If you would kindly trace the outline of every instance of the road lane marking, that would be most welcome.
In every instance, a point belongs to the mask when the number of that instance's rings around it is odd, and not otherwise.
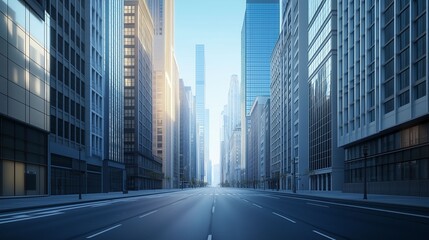
[[[261,208],[263,207],[254,203],[253,204],[253,205],[259,208]]]
[[[244,199],[242,199],[246,202],[250,202],[248,200]]]
[[[207,240],[212,240],[212,235],[208,235],[208,236]]]
[[[268,195],[262,195],[265,197],[276,199],[280,199],[280,198]]]
[[[325,201],[308,199],[295,197],[281,196],[281,197],[294,199],[303,200],[309,201],[322,203],[340,206],[355,208],[370,210],[375,211],[390,213],[401,215],[403,215],[417,217],[429,219],[429,217],[428,215],[424,215],[409,213],[396,211],[383,209],[368,207],[359,206],[355,205],[346,204],[330,202]],[[377,202],[371,202],[374,203],[379,203]]]
[[[159,210],[155,210],[153,211],[140,216],[139,218],[142,218],[152,214],[158,211]]]
[[[306,204],[320,207],[329,208],[329,206],[318,204],[311,203],[307,202]]]
[[[213,206],[212,209],[212,214],[214,214],[215,210],[215,206]]]
[[[111,227],[102,231],[87,237],[87,239],[89,239],[97,236],[106,232],[114,229],[121,226],[123,224],[118,224],[118,225]]]
[[[336,240],[336,239],[326,235],[315,230],[313,230],[313,232],[322,236],[331,240]]]
[[[64,213],[62,212],[55,212],[57,213],[53,213],[44,215],[32,216],[34,217],[19,218],[17,219],[12,217],[12,219],[8,220],[2,220],[0,221],[0,225],[2,224],[14,222],[29,220],[34,219],[46,217],[62,214]]]
[[[273,214],[278,216],[293,223],[297,223],[295,221],[284,216],[275,212],[272,212]]]

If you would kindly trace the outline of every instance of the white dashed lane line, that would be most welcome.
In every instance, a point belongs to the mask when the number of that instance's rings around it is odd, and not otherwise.
[[[92,238],[104,233],[114,229],[121,226],[123,224],[119,224],[115,226],[114,226],[99,232],[90,236],[86,237],[88,239]]]

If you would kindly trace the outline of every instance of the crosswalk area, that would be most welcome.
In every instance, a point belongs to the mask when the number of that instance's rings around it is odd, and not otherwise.
[[[22,221],[40,218],[53,216],[63,214],[67,211],[84,208],[93,208],[105,206],[110,205],[121,202],[130,202],[137,201],[137,198],[122,198],[124,199],[107,200],[87,203],[77,204],[47,208],[33,210],[10,213],[0,214],[0,225],[3,224]]]

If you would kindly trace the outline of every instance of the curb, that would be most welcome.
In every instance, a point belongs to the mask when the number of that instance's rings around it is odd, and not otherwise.
[[[274,191],[269,191],[257,189],[249,189],[255,191],[269,193],[276,193],[282,195],[293,197],[298,197],[306,199],[325,201],[329,200],[335,203],[350,204],[350,203],[360,205],[367,207],[385,207],[398,209],[418,211],[421,212],[422,210],[429,213],[429,206],[413,205],[402,203],[392,203],[386,202],[374,201],[370,199],[369,200],[365,200],[337,198],[329,196],[318,196],[296,193],[283,192],[279,191],[278,192]]]

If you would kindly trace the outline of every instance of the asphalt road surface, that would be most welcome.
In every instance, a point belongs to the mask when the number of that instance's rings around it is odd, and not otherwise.
[[[122,239],[175,239],[192,240],[288,239],[429,239],[429,213],[427,209],[363,203],[341,200],[324,200],[274,192],[267,192],[244,189],[216,188],[202,188],[145,196],[30,210],[0,214],[0,239]]]

